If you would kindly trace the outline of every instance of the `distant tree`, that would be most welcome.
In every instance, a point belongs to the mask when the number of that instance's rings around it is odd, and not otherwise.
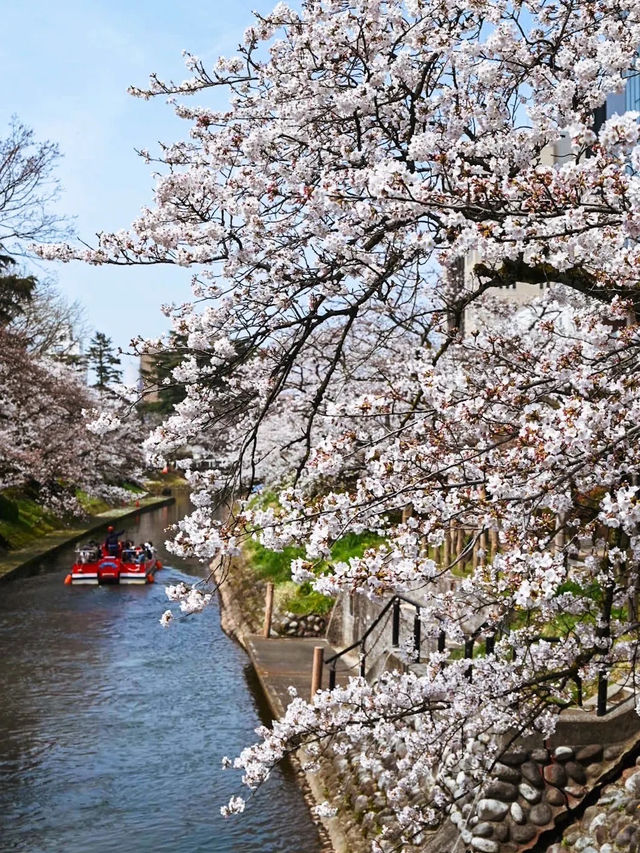
[[[69,233],[68,221],[50,208],[59,195],[59,183],[53,172],[60,155],[57,145],[49,141],[37,142],[32,131],[13,117],[7,135],[0,139],[0,325],[5,325],[28,310],[37,281],[33,275],[26,274],[16,265],[15,256],[23,256],[28,252],[25,243],[35,240],[47,241]]]
[[[92,495],[118,501],[127,496],[119,487],[124,480],[139,480],[143,461],[141,447],[143,434],[136,418],[118,419],[124,407],[120,399],[88,389],[78,373],[59,361],[29,352],[22,337],[8,328],[0,328],[0,500],[5,489],[17,489],[27,493],[41,505],[59,513],[77,514],[82,511],[75,495],[78,489]],[[108,428],[109,440],[103,437]]]
[[[112,384],[121,381],[122,371],[119,367],[121,360],[116,354],[111,339],[102,332],[96,332],[90,343],[87,353],[87,366],[95,372],[95,381],[92,386],[102,391],[107,390]]]
[[[15,254],[24,254],[23,241],[46,240],[60,236],[68,231],[67,222],[63,216],[50,210],[50,205],[58,198],[59,184],[54,175],[54,168],[61,155],[57,145],[49,141],[37,142],[32,131],[13,117],[7,137],[0,139],[0,248]]]
[[[23,314],[32,297],[32,293],[36,284],[36,279],[32,276],[21,275],[16,269],[16,262],[7,255],[0,254],[0,326],[5,326],[19,315]]]
[[[37,280],[29,301],[24,304],[20,313],[11,321],[11,329],[23,339],[29,351],[37,355],[47,355],[74,365],[81,361],[81,342],[88,334],[86,315],[83,306],[76,301],[69,302],[52,279]]]

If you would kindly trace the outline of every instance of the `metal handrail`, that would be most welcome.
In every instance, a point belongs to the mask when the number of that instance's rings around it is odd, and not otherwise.
[[[335,689],[336,681],[336,665],[338,660],[355,649],[360,649],[359,670],[361,676],[365,677],[367,652],[365,644],[367,640],[389,611],[393,607],[392,640],[392,647],[397,648],[399,644],[400,612],[400,603],[403,602],[415,608],[413,631],[413,649],[416,656],[415,662],[420,662],[421,628],[420,616],[422,604],[405,596],[396,593],[389,600],[372,623],[360,638],[345,648],[324,660],[324,665],[330,665],[329,676],[329,690]],[[464,636],[464,658],[471,661],[473,657],[474,645],[479,636],[485,633],[485,654],[494,654],[496,636],[504,629],[499,625],[492,625],[485,621],[471,633]],[[602,671],[598,673],[598,686],[596,716],[604,716],[607,712],[607,697],[608,679]],[[576,685],[578,706],[583,707],[583,690],[582,679],[576,674],[572,679]],[[446,634],[442,628],[437,637],[437,652],[445,652]],[[472,677],[472,667],[471,662],[466,671],[466,676],[470,681]],[[560,637],[544,637],[547,642],[560,642]],[[436,619],[442,623],[442,618],[436,615]]]
[[[380,622],[389,609],[394,605],[396,601],[403,601],[414,607],[419,615],[421,606],[420,604],[402,595],[396,594],[391,598],[380,612],[374,621],[365,632],[360,639],[356,641],[349,646],[325,660],[324,663],[328,664],[332,663],[341,657],[354,649],[363,645],[363,644]]]

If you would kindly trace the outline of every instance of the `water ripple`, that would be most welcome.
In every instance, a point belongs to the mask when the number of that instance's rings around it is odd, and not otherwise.
[[[219,769],[223,755],[234,754],[251,741],[260,722],[257,705],[245,678],[246,657],[220,630],[216,609],[182,621],[176,628],[165,632],[157,621],[166,604],[162,583],[139,588],[68,588],[61,583],[73,552],[59,556],[50,573],[4,586],[0,606],[0,822],[1,850],[31,853],[293,853],[316,853],[319,849],[318,836],[290,772],[276,772],[252,801],[242,819],[224,821],[218,809],[238,788],[238,777]],[[171,516],[166,509],[145,515],[130,537],[160,541]],[[174,562],[160,580],[174,583],[200,571],[198,567]]]

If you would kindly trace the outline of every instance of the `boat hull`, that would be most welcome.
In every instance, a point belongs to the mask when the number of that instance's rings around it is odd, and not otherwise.
[[[127,563],[116,557],[106,557],[94,562],[77,563],[73,565],[71,573],[67,577],[66,582],[71,585],[142,585],[154,582],[154,574],[161,564],[154,558],[145,560],[140,563]]]

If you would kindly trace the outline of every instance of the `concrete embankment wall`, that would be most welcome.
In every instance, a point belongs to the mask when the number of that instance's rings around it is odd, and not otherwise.
[[[8,553],[0,558],[0,583],[40,573],[47,570],[47,560],[66,547],[77,542],[93,532],[99,530],[112,523],[120,523],[143,513],[171,504],[176,500],[173,496],[163,496],[159,497],[149,497],[141,499],[138,506],[128,506],[110,510],[93,517],[88,521],[77,527],[55,531],[44,536],[34,544]]]

